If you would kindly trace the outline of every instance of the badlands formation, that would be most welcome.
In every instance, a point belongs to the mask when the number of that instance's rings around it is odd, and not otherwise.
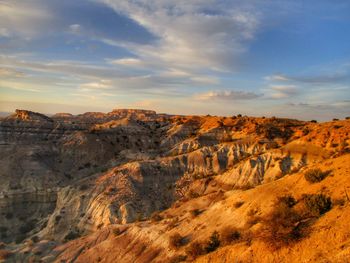
[[[50,116],[24,110],[16,110],[15,114],[0,120],[0,262],[141,262],[350,262],[350,120],[335,120],[324,123],[308,122],[289,119],[239,116],[222,117],[212,116],[173,116],[146,110],[114,110],[108,113],[91,112],[79,115],[60,113]]]

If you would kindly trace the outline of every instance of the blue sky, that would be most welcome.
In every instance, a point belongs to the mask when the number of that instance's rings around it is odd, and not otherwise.
[[[350,115],[350,2],[345,0],[294,1],[280,0],[251,1],[219,0],[155,0],[151,1],[141,0],[0,0],[0,111],[13,111],[18,107],[47,113],[62,112],[81,113],[87,111],[109,111],[114,108],[145,108],[167,113],[233,115],[238,113],[256,116],[277,116],[304,119],[328,120],[335,117],[342,118]]]

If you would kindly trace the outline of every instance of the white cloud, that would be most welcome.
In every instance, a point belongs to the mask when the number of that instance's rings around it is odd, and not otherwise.
[[[145,64],[140,60],[135,58],[121,58],[123,59],[107,60],[108,62],[109,63],[113,65],[131,66],[141,66]]]
[[[97,89],[97,90],[110,89],[112,86],[112,82],[109,80],[102,80],[98,82],[91,82],[82,84],[78,87],[82,90],[86,90]]]
[[[162,1],[149,1],[139,0],[135,1],[127,0],[101,0],[118,11],[126,15],[147,29],[160,39],[151,45],[141,45],[133,44],[115,43],[126,47],[134,53],[138,55],[139,59],[148,63],[160,64],[164,67],[174,67],[186,70],[197,71],[202,69],[219,70],[223,71],[231,70],[238,65],[237,57],[246,50],[245,42],[252,39],[256,30],[258,23],[257,16],[250,10],[245,10],[239,5],[219,3],[215,1],[211,0],[181,1],[180,5],[177,1],[164,0]]]
[[[204,93],[196,94],[195,97],[196,100],[200,100],[204,101],[211,100],[249,100],[258,98],[263,96],[252,92],[237,91],[229,90],[231,91],[227,90],[225,91],[211,91]]]
[[[39,34],[41,34],[43,29],[47,29],[50,22],[53,16],[52,16],[51,12],[37,1],[33,0],[19,1],[21,0],[2,0],[0,3],[0,24],[2,27],[1,31],[1,35],[17,35],[26,38],[30,38]]]
[[[69,31],[72,33],[76,34],[80,32],[82,27],[80,26],[82,25],[77,24],[73,24],[69,26]]]
[[[269,76],[265,77],[266,80],[271,81],[287,81],[291,80],[287,77],[283,75],[276,74],[276,75]]]
[[[278,99],[287,98],[297,95],[299,91],[297,87],[293,85],[271,85],[270,88],[271,94],[271,98]]]
[[[33,85],[32,83],[28,83],[13,81],[1,80],[0,83],[0,87],[9,89],[25,91],[30,92],[40,92],[44,91],[42,89],[38,89],[37,86]]]

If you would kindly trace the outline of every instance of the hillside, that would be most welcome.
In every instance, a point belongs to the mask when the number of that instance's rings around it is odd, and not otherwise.
[[[109,113],[91,112],[79,115],[60,113],[49,117],[38,113],[18,109],[15,114],[3,118],[0,123],[0,212],[0,258],[7,262],[206,262],[350,262],[349,202],[350,190],[350,120],[339,120],[323,123],[306,122],[291,119],[238,116],[223,117],[211,116],[174,116],[143,110],[114,110]]]

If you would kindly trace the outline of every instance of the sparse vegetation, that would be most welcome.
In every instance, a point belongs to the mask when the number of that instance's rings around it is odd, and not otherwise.
[[[202,213],[202,211],[198,209],[194,209],[190,211],[191,215],[193,218],[196,217]]]
[[[220,237],[218,232],[216,231],[214,231],[210,237],[206,247],[205,250],[209,253],[216,250],[220,245]]]
[[[325,179],[331,172],[332,171],[324,171],[324,173],[321,169],[317,168],[315,169],[311,169],[307,171],[304,175],[304,177],[308,182],[312,183],[316,183],[321,181]]]
[[[113,230],[113,234],[116,236],[119,236],[120,235],[122,231],[118,228],[114,228]]]
[[[88,185],[87,184],[83,184],[79,186],[79,190],[83,191],[88,189]]]
[[[221,232],[220,237],[221,235],[221,240],[222,244],[227,245],[232,243],[235,242],[239,241],[241,237],[241,233],[237,228],[233,227],[225,227]]]
[[[162,220],[164,218],[160,215],[159,211],[154,211],[156,212],[153,212],[151,216],[151,220],[154,222],[158,222]]]
[[[301,219],[301,217],[297,211],[294,208],[295,203],[296,203],[294,198],[290,196],[285,196],[277,199],[271,212],[264,221],[264,225],[263,238],[267,244],[274,248],[278,248],[287,245],[291,244],[296,241],[303,237],[303,229],[299,223]]]
[[[176,249],[184,245],[185,244],[185,240],[184,237],[183,237],[178,233],[174,233],[174,234],[170,236],[169,240],[170,246],[174,249]]]
[[[19,230],[21,234],[25,234],[29,232],[34,229],[35,226],[37,222],[34,218],[33,220],[31,220],[27,222],[19,228]]]
[[[304,200],[307,211],[313,216],[317,216],[317,217],[322,215],[330,210],[332,206],[331,198],[323,194],[307,194],[309,195],[304,195],[303,200]]]
[[[186,248],[186,253],[189,257],[193,259],[201,255],[205,254],[205,250],[203,244],[197,241],[193,242]]]
[[[68,241],[76,239],[80,237],[80,234],[76,231],[71,230],[64,238],[65,241]]]
[[[244,203],[244,201],[238,201],[234,203],[234,207],[237,208],[241,207]]]

